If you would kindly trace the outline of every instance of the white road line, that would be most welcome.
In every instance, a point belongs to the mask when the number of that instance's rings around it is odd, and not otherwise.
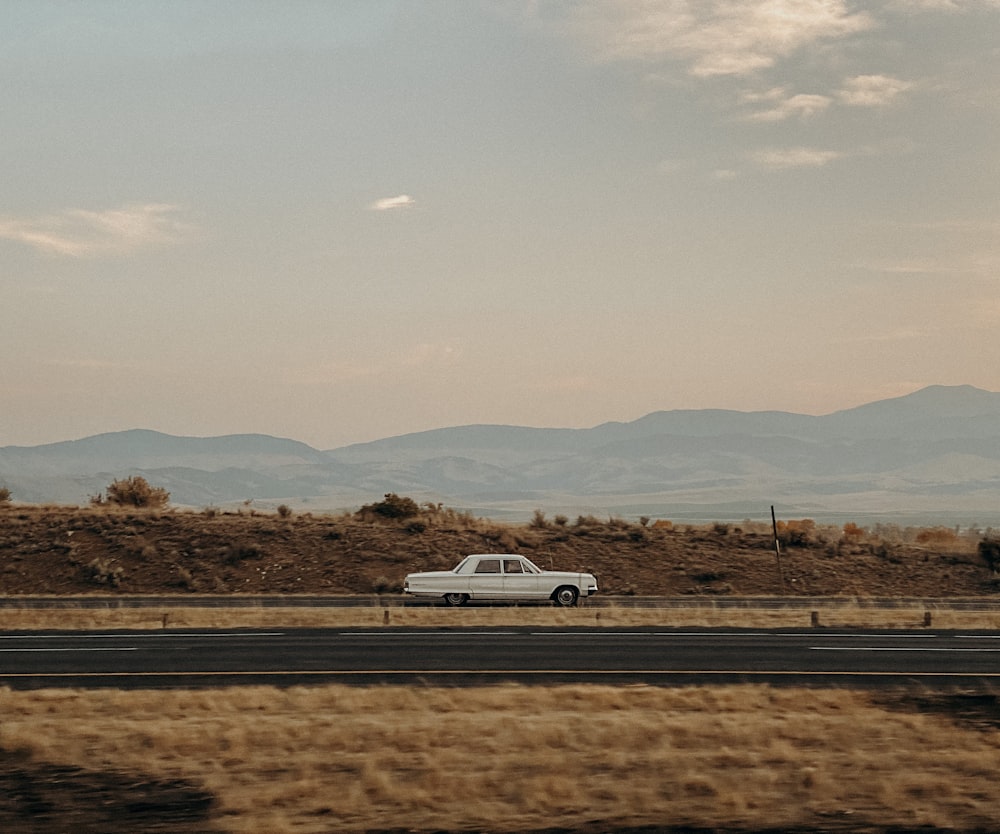
[[[514,631],[504,632],[474,632],[470,631],[452,632],[426,631],[418,632],[394,633],[389,630],[370,632],[361,632],[343,631],[339,632],[339,636],[363,637],[384,636],[389,635],[400,638],[415,637],[436,637],[449,638],[470,636],[485,637],[501,637],[518,636],[523,633]]]
[[[33,639],[44,640],[62,639],[67,640],[113,639],[133,640],[179,638],[194,638],[203,639],[219,637],[260,637],[283,636],[285,632],[245,632],[223,633],[183,633],[159,632],[148,633],[94,634],[73,634],[69,633],[49,634],[0,635],[0,640],[29,640]]]
[[[809,646],[810,650],[823,651],[866,652],[927,652],[950,653],[1000,653],[1000,648],[946,648],[924,647],[873,647],[859,646],[849,647],[827,646]]]
[[[622,632],[618,631],[610,632],[550,632],[530,632],[530,636],[537,637],[547,637],[551,636],[566,637],[592,638],[597,637],[603,638],[610,637],[624,637],[643,636],[650,637],[659,635],[653,632]]]
[[[0,648],[0,652],[7,653],[22,652],[20,653],[43,652],[125,652],[138,651],[138,647],[83,647],[79,648],[59,647],[36,647],[34,648]]]

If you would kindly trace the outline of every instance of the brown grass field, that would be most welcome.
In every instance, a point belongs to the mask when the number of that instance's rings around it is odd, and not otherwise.
[[[467,689],[434,687],[247,687],[198,691],[0,690],[0,833],[132,834],[136,832],[294,834],[345,832],[599,831],[726,832],[978,832],[1000,832],[1000,710],[995,692],[862,692],[843,689],[778,689],[749,685],[688,688],[502,685]],[[822,626],[920,627],[928,606],[878,611],[852,600],[869,596],[992,597],[997,581],[977,551],[979,531],[825,528],[805,522],[784,529],[784,585],[778,581],[768,528],[753,524],[688,527],[577,519],[505,527],[431,507],[416,522],[333,517],[9,507],[0,510],[0,594],[25,600],[30,594],[393,593],[407,571],[448,567],[467,551],[521,551],[545,567],[592,569],[606,593],[706,597],[733,595],[841,596],[843,601],[819,610]],[[0,609],[0,629],[462,625],[646,625],[808,626],[811,612],[693,607],[664,609],[582,608],[566,611],[543,607],[465,609],[415,608],[198,608],[63,610]],[[950,610],[945,599],[931,610],[934,628],[1000,628],[1000,614]]]
[[[910,693],[878,696],[847,690],[794,690],[745,685],[707,688],[506,685],[471,689],[402,687],[237,688],[199,691],[0,691],[0,804],[0,829],[7,834],[33,832],[219,831],[274,834],[379,831],[534,831],[546,829],[605,831],[647,826],[660,830],[763,831],[997,831],[1000,812],[996,781],[1000,760],[995,698],[988,719],[939,713],[932,708],[980,703],[963,695],[918,697]],[[60,780],[50,778],[53,764],[60,766]],[[131,796],[141,786],[143,800]]]

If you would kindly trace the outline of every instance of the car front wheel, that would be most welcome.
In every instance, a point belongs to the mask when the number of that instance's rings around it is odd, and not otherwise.
[[[453,607],[459,607],[464,605],[468,599],[467,595],[460,593],[449,593],[444,596],[444,599],[447,605]]]
[[[571,586],[562,586],[556,590],[553,596],[554,601],[561,607],[571,607],[576,606],[579,594],[577,589]]]

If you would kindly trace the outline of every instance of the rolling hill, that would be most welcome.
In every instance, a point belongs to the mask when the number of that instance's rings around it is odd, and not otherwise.
[[[32,503],[84,503],[114,479],[138,473],[170,491],[174,504],[196,507],[250,502],[324,511],[352,508],[394,492],[496,518],[524,519],[538,508],[550,513],[667,517],[706,520],[760,517],[773,503],[787,514],[859,520],[912,518],[931,523],[1000,524],[1000,394],[966,386],[932,386],[910,394],[820,416],[775,412],[684,410],[655,412],[631,422],[611,422],[587,429],[560,429],[494,425],[471,425],[425,431],[329,450],[318,450],[300,442],[260,434],[213,437],[177,437],[147,430],[133,430],[32,447],[0,446],[0,484],[10,488],[14,500]]]

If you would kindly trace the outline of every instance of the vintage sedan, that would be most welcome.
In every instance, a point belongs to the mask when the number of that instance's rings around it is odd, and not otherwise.
[[[596,577],[589,573],[543,570],[525,557],[515,554],[474,554],[466,557],[453,570],[415,573],[406,576],[403,586],[403,593],[422,598],[441,598],[450,606],[460,606],[471,600],[551,600],[561,607],[575,606],[579,598],[594,595],[598,589]]]

